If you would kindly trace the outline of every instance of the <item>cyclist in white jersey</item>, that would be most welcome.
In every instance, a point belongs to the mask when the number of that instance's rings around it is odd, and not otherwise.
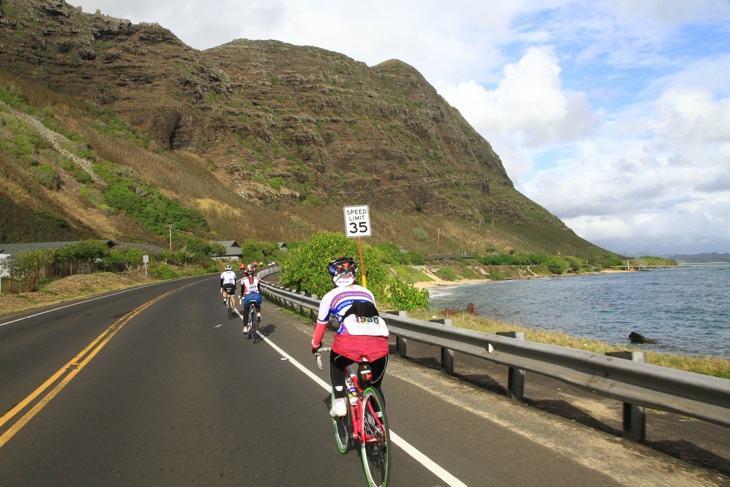
[[[237,279],[236,273],[232,269],[230,265],[227,265],[224,272],[220,276],[220,291],[223,297],[223,302],[226,303],[226,298],[229,294],[231,297],[231,305],[235,310],[235,295]]]

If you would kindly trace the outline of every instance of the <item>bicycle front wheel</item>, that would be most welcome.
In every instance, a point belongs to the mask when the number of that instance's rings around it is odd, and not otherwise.
[[[380,487],[386,486],[389,478],[390,457],[389,430],[383,399],[379,392],[374,387],[369,387],[364,390],[362,397],[362,423],[361,456],[364,472],[370,485]]]

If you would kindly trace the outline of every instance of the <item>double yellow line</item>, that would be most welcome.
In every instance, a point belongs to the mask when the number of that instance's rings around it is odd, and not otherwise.
[[[32,407],[0,436],[0,449],[37,414],[85,367],[124,325],[148,307],[182,288],[180,287],[157,297],[128,313],[113,324],[94,340],[75,357],[55,373],[31,394],[0,418],[0,431],[12,419],[32,403],[34,403]]]

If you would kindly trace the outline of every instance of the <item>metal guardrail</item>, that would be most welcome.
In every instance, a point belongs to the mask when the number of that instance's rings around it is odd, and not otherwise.
[[[457,351],[510,367],[510,379],[520,377],[512,372],[529,371],[557,379],[603,396],[622,401],[633,408],[633,415],[625,409],[624,430],[633,440],[644,441],[644,424],[642,407],[676,413],[730,428],[730,380],[653,365],[609,355],[605,355],[564,347],[530,342],[507,336],[496,335],[413,319],[401,315],[391,314],[386,317],[390,333],[396,337],[396,347],[400,355],[405,355],[407,339],[442,347],[442,360]],[[317,297],[262,282],[263,291],[268,299],[282,306],[294,309],[301,313],[314,315],[320,306]],[[263,270],[260,277],[278,272],[278,267]],[[512,390],[514,396],[521,399],[521,390]],[[514,388],[522,388],[521,380],[515,380]]]

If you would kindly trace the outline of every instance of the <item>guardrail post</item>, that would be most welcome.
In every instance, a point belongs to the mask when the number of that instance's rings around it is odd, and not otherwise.
[[[454,371],[454,351],[451,349],[445,347],[441,347],[441,367],[444,371],[450,375],[453,375]],[[453,319],[437,319],[435,320],[429,320],[430,322],[442,324],[449,327],[453,326]]]
[[[628,403],[623,403],[623,436],[637,442],[645,443],[646,435],[646,419],[645,408]],[[643,352],[620,351],[621,352],[607,352],[606,355],[608,356],[644,363],[644,356]]]
[[[300,305],[299,308],[298,313],[303,316],[305,316],[305,307],[302,305]],[[299,294],[306,297],[307,295],[308,294],[304,291],[299,291]]]
[[[400,357],[406,357],[407,351],[407,339],[396,335],[396,351]],[[387,314],[391,314],[396,315],[400,317],[407,317],[407,311],[388,311]]]
[[[312,320],[316,320],[318,313],[318,312],[314,310],[310,310],[310,317]],[[318,299],[318,296],[316,294],[312,294],[311,297],[312,298],[316,300]]]
[[[517,368],[509,367],[508,372],[508,387],[507,389],[508,397],[520,401],[523,399],[524,391],[524,385],[525,371]],[[524,332],[498,332],[497,335],[513,338],[520,340],[524,340]]]

